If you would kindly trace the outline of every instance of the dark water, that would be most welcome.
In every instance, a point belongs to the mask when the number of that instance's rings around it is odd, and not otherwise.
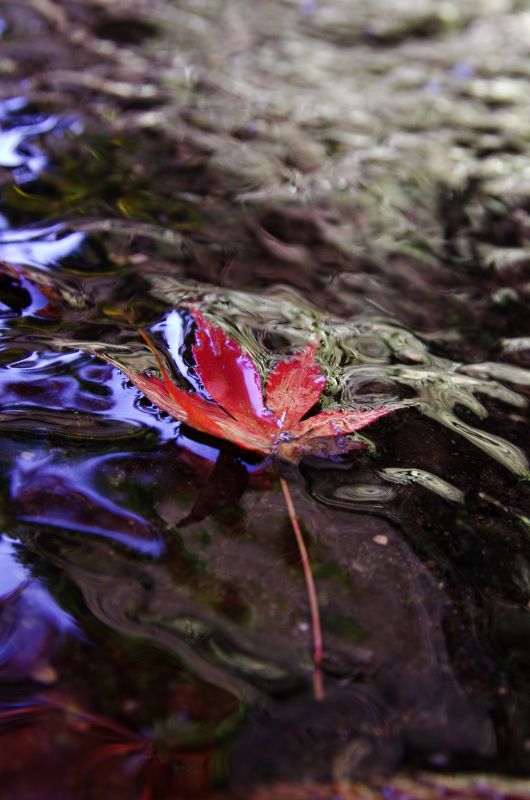
[[[528,592],[530,587],[526,401],[530,384],[527,310],[522,303],[489,303],[497,278],[437,263],[428,268],[402,255],[388,265],[361,260],[350,269],[331,247],[311,207],[264,207],[258,215],[233,200],[192,145],[175,153],[161,135],[113,136],[82,123],[83,114],[7,94],[0,107],[0,164],[3,184],[0,214],[1,436],[0,645],[0,774],[5,800],[116,798],[151,800],[251,792],[267,784],[363,780],[391,791],[392,776],[400,770],[523,777],[530,769]],[[329,372],[328,397],[371,405],[414,400],[364,432],[375,446],[339,459],[308,458],[288,473],[294,501],[308,541],[320,601],[325,651],[325,700],[312,698],[311,632],[302,571],[279,486],[269,462],[185,427],[151,404],[114,368],[87,351],[98,347],[140,370],[154,366],[135,329],[148,327],[181,373],[194,381],[189,306],[197,302],[239,336],[259,362],[303,344],[314,330],[321,334],[323,363]],[[182,526],[199,497],[205,506]],[[203,490],[209,479],[214,499]]]

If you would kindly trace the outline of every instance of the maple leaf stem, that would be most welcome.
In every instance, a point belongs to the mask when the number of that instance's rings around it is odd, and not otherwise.
[[[313,661],[314,665],[313,678],[313,690],[315,699],[320,700],[324,699],[324,692],[322,670],[323,647],[319,608],[317,594],[308,553],[287,480],[280,475],[280,483],[292,527],[296,540],[302,563],[306,585],[310,609],[313,640]]]

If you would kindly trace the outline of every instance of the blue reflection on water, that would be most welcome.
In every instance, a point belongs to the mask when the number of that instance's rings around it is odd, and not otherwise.
[[[156,430],[160,443],[178,439],[181,424],[153,406],[140,406],[141,396],[137,389],[129,384],[123,374],[112,367],[77,350],[66,353],[35,351],[29,353],[23,358],[0,367],[0,411],[4,414],[32,408],[41,411],[62,411],[65,417],[80,412],[88,412],[94,416],[126,423],[132,423],[134,428],[147,427]],[[96,387],[106,386],[106,395],[90,391],[92,383]]]
[[[178,438],[181,424],[165,414],[163,416],[155,406],[143,407],[138,404],[141,396],[136,388],[127,383],[123,375],[117,369],[111,368],[111,372],[104,384],[112,390],[112,400],[109,404],[109,408],[98,413],[112,419],[129,421],[143,426],[147,425],[156,429],[161,442],[167,442]]]
[[[81,133],[80,120],[41,113],[27,112],[25,97],[13,97],[0,101],[0,166],[11,170],[12,179],[16,185],[36,179],[48,164],[48,156],[32,140],[44,134],[63,135],[66,131]],[[26,228],[13,229],[5,215],[0,214],[0,259],[12,265],[24,265],[43,269],[58,264],[60,260],[73,253],[81,244],[85,238],[82,233],[68,231],[64,225],[30,226]]]
[[[59,640],[66,634],[81,634],[72,616],[62,609],[39,579],[33,578],[30,572],[22,564],[18,556],[18,546],[6,536],[0,536],[0,661],[0,675],[2,679],[19,681],[23,679],[39,677],[39,669],[48,664],[56,649]]]
[[[48,300],[39,288],[35,282],[31,281],[21,275],[13,283],[28,294],[28,304],[26,307],[13,310],[11,306],[0,300],[0,320],[6,317],[14,316],[29,317],[39,315],[47,309],[48,305]],[[0,321],[0,329],[4,327]],[[8,281],[10,277],[8,273]]]
[[[46,133],[62,134],[67,130],[72,130],[77,133],[81,130],[80,120],[74,119],[68,119],[42,113],[24,113],[27,101],[22,97],[13,97],[0,101],[0,165],[13,170],[13,178],[16,183],[21,184],[35,179],[42,171],[48,162],[48,158],[42,150],[30,141],[36,137]]]
[[[27,597],[31,595],[33,601],[45,614],[48,620],[62,633],[77,630],[77,626],[72,616],[61,608],[52,596],[39,580],[31,577],[30,573],[21,563],[17,556],[18,545],[7,537],[0,535],[0,598],[4,598],[22,585],[26,584],[25,592]]]
[[[162,333],[173,361],[179,373],[183,375],[196,391],[204,394],[204,389],[199,381],[190,369],[183,356],[185,345],[185,338],[188,332],[186,322],[180,311],[172,310],[161,320],[150,328],[153,333]]]
[[[27,571],[15,557],[15,544],[6,537],[0,535],[0,598],[12,592],[22,583],[27,580]]]
[[[101,478],[108,463],[129,457],[129,453],[114,453],[83,459],[79,458],[65,459],[63,453],[54,454],[46,451],[26,450],[17,457],[11,471],[11,498],[18,511],[17,518],[22,522],[63,528],[111,539],[142,554],[157,557],[161,555],[165,548],[164,536],[148,520],[128,509],[124,509],[110,498],[112,487]]]
[[[68,232],[63,225],[55,225],[37,228],[31,227],[19,229],[13,229],[6,227],[2,230],[2,223],[0,220],[0,259],[12,264],[25,265],[42,269],[56,265],[64,258],[72,254],[83,242],[85,235],[79,232]]]

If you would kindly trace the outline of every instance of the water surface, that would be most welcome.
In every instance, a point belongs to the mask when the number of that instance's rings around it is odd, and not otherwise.
[[[528,22],[526,13],[511,3],[453,7],[449,22],[427,3],[421,20],[410,7],[381,16],[364,4],[357,18],[343,3],[277,5],[282,27],[271,13],[205,3],[159,4],[154,12],[71,3],[29,4],[25,16],[7,2],[4,17],[6,92],[0,108],[0,327],[2,535],[0,541],[0,771],[11,800],[98,798],[249,797],[262,791],[281,798],[311,782],[317,797],[353,797],[352,780],[378,796],[416,797],[418,773],[428,781],[461,780],[458,797],[473,796],[480,773],[485,797],[524,797],[529,763],[528,646],[529,546],[527,397],[530,380],[528,349],[527,215],[519,161],[530,138],[517,83],[522,45],[514,31]],[[287,476],[308,544],[319,595],[325,648],[325,700],[313,699],[309,613],[299,557],[271,461],[192,430],[153,406],[119,371],[92,354],[99,349],[140,370],[157,368],[136,330],[146,328],[190,388],[203,391],[191,354],[193,303],[237,337],[262,370],[317,335],[328,381],[323,403],[403,404],[403,408],[364,431],[367,447],[340,458],[307,458]],[[496,68],[480,26],[514,35],[503,100],[493,82]],[[464,60],[469,40],[478,41],[479,65]],[[39,42],[31,58],[24,38],[31,29]]]

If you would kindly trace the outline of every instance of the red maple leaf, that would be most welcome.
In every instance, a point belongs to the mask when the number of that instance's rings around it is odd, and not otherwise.
[[[108,355],[96,354],[118,367],[153,403],[190,427],[229,441],[245,449],[268,454],[296,464],[304,453],[313,452],[329,454],[360,447],[357,441],[338,438],[362,428],[394,410],[398,406],[388,406],[370,409],[325,410],[315,414],[310,413],[319,401],[327,380],[315,358],[318,343],[311,341],[298,353],[278,362],[268,375],[264,387],[259,373],[250,355],[244,352],[237,341],[194,309],[192,314],[197,327],[192,350],[196,372],[210,399],[178,387],[171,378],[153,342],[145,332],[141,334],[156,358],[162,377],[131,370]],[[280,483],[300,553],[307,587],[313,631],[314,691],[316,699],[324,696],[321,667],[323,655],[322,638],[317,596],[307,551],[286,478],[280,475]],[[194,508],[187,519],[196,519]]]
[[[129,369],[108,356],[101,356],[114,364],[156,405],[192,428],[232,442],[245,449],[268,454],[296,463],[304,453],[319,451],[326,453],[344,451],[359,443],[343,440],[337,448],[332,440],[361,429],[394,410],[395,406],[365,409],[328,410],[307,416],[320,399],[327,380],[314,356],[318,346],[315,340],[309,343],[298,353],[280,361],[268,374],[264,392],[260,375],[250,355],[220,327],[214,325],[196,309],[191,312],[197,326],[192,350],[197,374],[211,400],[177,386],[168,373],[150,338],[142,334],[156,356],[162,377]]]

